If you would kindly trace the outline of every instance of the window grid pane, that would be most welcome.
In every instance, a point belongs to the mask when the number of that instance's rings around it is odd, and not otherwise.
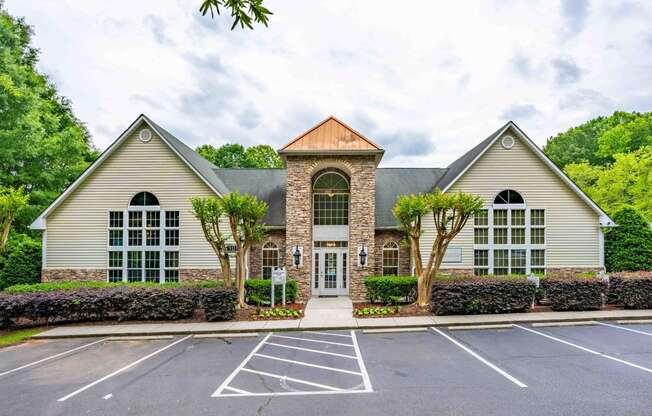
[[[330,196],[327,194],[314,194],[314,225],[348,225],[349,199],[349,194],[338,194]]]
[[[146,214],[146,227],[149,228],[159,228],[160,226],[160,212],[158,211],[147,211]]]
[[[142,230],[129,230],[128,233],[128,240],[129,246],[142,246]]]
[[[273,271],[275,267],[279,267],[279,252],[277,248],[264,248],[262,252],[262,269],[263,279],[271,279]]]
[[[117,228],[122,229],[123,227],[123,212],[121,211],[110,211],[109,214],[109,228]]]
[[[160,244],[160,230],[156,229],[152,229],[152,230],[148,229],[147,231],[146,229],[146,245],[149,246],[159,246]]]
[[[486,210],[481,210],[479,213],[474,216],[474,225],[477,226],[488,226],[488,210],[484,209]]]
[[[508,232],[507,228],[495,228],[494,231],[494,244],[508,244]]]
[[[531,231],[531,244],[545,244],[545,229],[543,228],[532,228]]]
[[[389,245],[388,243],[389,247],[384,247],[382,253],[382,276],[388,276],[392,275],[397,277],[399,273],[399,251],[397,247],[393,244]]]
[[[494,274],[499,275],[504,275],[509,273],[509,250],[505,249],[501,249],[499,250],[494,250],[494,259],[493,263],[494,269]]]
[[[150,282],[160,282],[160,252],[156,251],[145,251],[145,281]]]
[[[487,266],[487,268],[489,264],[488,255],[488,250],[474,250],[474,266]]]
[[[531,225],[534,226],[545,226],[545,210],[541,209],[533,209],[530,211],[531,221]]]
[[[516,209],[518,210],[511,210],[511,225],[513,226],[520,227],[524,227],[525,225],[525,210],[521,209]]]
[[[507,226],[508,224],[507,216],[508,211],[504,209],[499,209],[501,210],[494,210],[494,226]]]
[[[511,274],[526,274],[526,250],[522,249],[515,249],[511,251]]]
[[[525,228],[512,228],[511,233],[511,244],[525,244]]]
[[[165,227],[168,228],[178,228],[179,226],[179,211],[166,211],[165,216],[166,218],[165,223]]]
[[[179,244],[179,230],[177,229],[172,230],[168,229],[169,230],[165,230],[165,245],[168,246],[178,246]]]
[[[129,251],[127,254],[127,276],[129,282],[133,282],[142,281],[142,251]]]
[[[531,250],[531,266],[538,266],[542,267],[545,266],[545,250],[541,249],[534,249],[536,250]]]
[[[141,228],[142,226],[142,211],[130,211],[129,214],[129,227],[132,228]]]
[[[109,246],[115,247],[124,245],[123,244],[123,231],[124,230],[121,229],[117,230],[109,230]]]
[[[489,244],[488,243],[488,238],[489,234],[488,232],[488,228],[478,228],[474,229],[474,244],[481,245]]]

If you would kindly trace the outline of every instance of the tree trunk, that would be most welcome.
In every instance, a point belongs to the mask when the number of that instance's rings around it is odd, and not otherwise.
[[[224,257],[220,255],[218,255],[222,272],[223,279],[224,281],[225,287],[229,288],[232,287],[232,276],[230,262],[228,256]]]
[[[8,239],[9,234],[11,226],[13,220],[13,216],[11,213],[7,213],[6,217],[3,222],[0,226],[0,252],[2,252]]]
[[[426,306],[429,304],[430,300],[429,286],[427,282],[427,270],[423,270],[421,274],[417,276],[417,295],[416,304],[419,306]]]
[[[245,272],[246,266],[245,257],[245,251],[242,247],[236,254],[236,285],[238,292],[238,304],[241,308],[246,306],[245,301]]]

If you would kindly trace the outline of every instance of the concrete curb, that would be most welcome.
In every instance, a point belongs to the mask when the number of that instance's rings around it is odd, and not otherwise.
[[[429,316],[389,318],[358,318],[341,325],[334,323],[334,325],[309,323],[305,326],[301,326],[302,320],[272,321],[253,321],[214,323],[199,323],[131,324],[84,326],[65,326],[54,328],[33,336],[32,339],[52,339],[98,337],[121,337],[211,334],[300,331],[389,329],[397,328],[450,327],[476,325],[495,325],[541,323],[561,323],[584,322],[589,320],[630,321],[652,319],[652,310],[629,311],[625,310],[611,311],[561,312],[551,312],[493,315]],[[204,328],[192,328],[192,326],[201,326]]]

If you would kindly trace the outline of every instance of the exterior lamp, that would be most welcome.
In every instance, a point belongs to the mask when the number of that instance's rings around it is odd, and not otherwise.
[[[296,267],[298,268],[301,263],[301,252],[299,248],[299,246],[295,246],[295,250],[293,254],[295,268]]]
[[[366,263],[367,253],[367,248],[364,246],[362,246],[358,254],[359,256],[359,265],[362,267],[364,267]]]

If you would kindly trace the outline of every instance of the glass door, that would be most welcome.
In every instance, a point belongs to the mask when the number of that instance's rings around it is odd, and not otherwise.
[[[315,294],[322,295],[345,295],[348,293],[346,280],[347,272],[346,249],[319,249],[315,251],[314,278],[314,284]]]

